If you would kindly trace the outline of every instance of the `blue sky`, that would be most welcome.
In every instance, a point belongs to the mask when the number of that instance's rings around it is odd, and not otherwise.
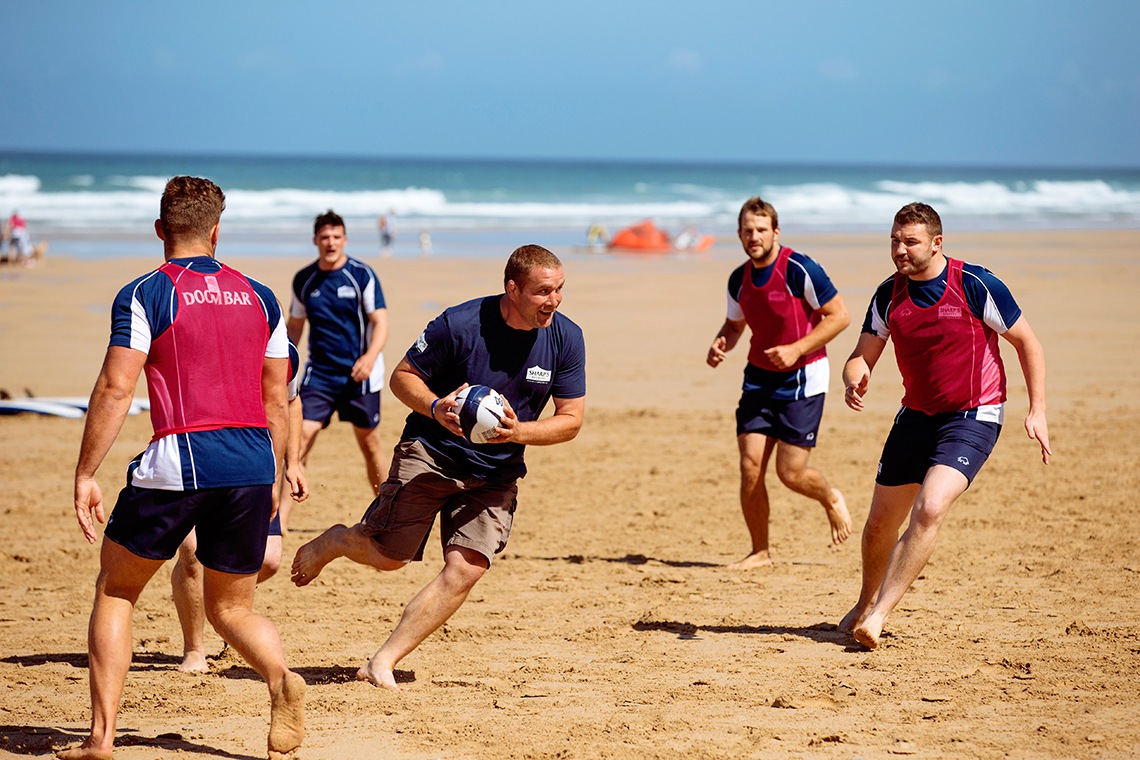
[[[2,20],[0,150],[34,150],[719,161],[1140,167],[1140,2],[998,0],[947,2],[654,2],[330,2],[65,2],[42,0],[6,5]]]

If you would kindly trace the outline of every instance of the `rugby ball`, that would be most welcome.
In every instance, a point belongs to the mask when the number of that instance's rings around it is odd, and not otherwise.
[[[455,397],[458,404],[456,411],[460,419],[460,425],[467,440],[474,444],[482,444],[497,437],[494,429],[505,415],[505,403],[503,398],[496,390],[484,385],[474,385],[463,390]]]

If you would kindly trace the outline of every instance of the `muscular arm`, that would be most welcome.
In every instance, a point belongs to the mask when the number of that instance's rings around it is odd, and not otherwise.
[[[526,422],[518,422],[512,409],[508,411],[508,419],[505,424],[496,429],[504,432],[499,438],[493,439],[488,443],[511,442],[529,445],[551,445],[568,441],[576,437],[584,421],[585,397],[570,399],[554,398],[554,414],[548,418]]]
[[[387,339],[389,330],[386,308],[375,309],[368,317],[372,330],[369,345],[365,353],[354,364],[351,374],[353,381],[362,382],[371,374],[375,363],[382,351]]]
[[[714,368],[725,360],[727,352],[732,350],[738,342],[744,331],[746,324],[745,320],[736,320],[726,319],[710,347],[706,360],[709,365]]]
[[[845,403],[855,411],[861,411],[863,407],[863,397],[867,391],[871,374],[886,345],[885,340],[869,333],[861,333],[855,348],[845,364],[843,371],[843,381],[845,388]]]
[[[1015,347],[1027,386],[1030,408],[1024,424],[1029,438],[1037,440],[1041,445],[1043,463],[1048,464],[1051,453],[1049,445],[1047,424],[1045,410],[1045,380],[1046,370],[1043,349],[1023,314],[1002,336]]]
[[[816,311],[821,315],[821,320],[807,335],[791,344],[776,346],[766,350],[765,354],[777,369],[791,369],[801,357],[814,351],[827,344],[850,324],[850,317],[842,297],[838,293]]]
[[[121,346],[111,346],[108,350],[99,376],[91,395],[80,452],[75,472],[74,503],[78,522],[89,543],[95,543],[97,537],[92,518],[105,523],[102,495],[94,476],[121,429],[133,399],[136,384],[147,357],[144,352]]]
[[[297,396],[288,402],[289,428],[285,454],[285,476],[290,486],[290,495],[296,502],[303,502],[309,496],[309,488],[306,477],[300,463],[300,445],[303,422],[303,410],[301,398]]]
[[[284,457],[289,434],[289,414],[287,396],[288,357],[280,358],[265,358],[262,366],[261,389],[268,429],[271,437],[275,461],[280,463]]]
[[[297,317],[289,316],[286,323],[286,328],[289,339],[296,346],[300,349],[300,340],[306,320],[304,317]]]

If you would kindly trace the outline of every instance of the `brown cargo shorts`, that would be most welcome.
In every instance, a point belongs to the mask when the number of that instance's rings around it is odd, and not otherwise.
[[[511,532],[517,501],[517,482],[491,483],[467,476],[436,456],[418,441],[402,440],[396,447],[388,478],[380,487],[379,494],[360,519],[363,528],[384,555],[400,562],[420,561],[437,513],[440,517],[440,535],[442,547],[461,546],[481,553],[490,564],[494,556],[504,550]]]

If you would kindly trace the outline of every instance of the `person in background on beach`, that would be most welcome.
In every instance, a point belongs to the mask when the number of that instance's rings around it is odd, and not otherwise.
[[[63,760],[86,760],[111,757],[119,702],[132,657],[131,618],[139,594],[162,564],[173,556],[191,528],[198,531],[197,559],[205,566],[203,592],[206,615],[217,631],[267,682],[271,703],[269,758],[281,758],[297,749],[303,737],[305,680],[286,666],[280,637],[272,622],[251,610],[273,507],[272,493],[288,427],[286,406],[287,340],[279,306],[271,290],[214,259],[225,195],[212,181],[192,177],[174,177],[166,184],[155,229],[164,246],[165,265],[122,288],[112,306],[112,338],[91,397],[75,475],[74,500],[78,523],[90,544],[98,540],[94,521],[106,522],[88,638],[92,718],[90,735],[79,747],[57,753]],[[105,520],[103,497],[94,475],[118,435],[132,402],[137,378],[145,368],[151,403],[153,442],[128,466],[128,478],[109,520]]]
[[[24,260],[31,257],[32,249],[26,220],[15,210],[7,221],[5,229],[5,237],[8,242],[8,254],[6,258],[10,258],[15,263],[20,263]]]
[[[356,526],[335,525],[298,550],[292,565],[292,581],[299,586],[310,584],[331,560],[341,557],[385,571],[395,571],[421,558],[436,515],[440,515],[444,568],[410,601],[394,631],[356,677],[399,692],[393,668],[451,616],[509,541],[516,506],[517,480],[526,474],[525,445],[550,445],[573,440],[582,426],[585,408],[585,347],[581,329],[558,311],[565,279],[560,260],[547,249],[530,244],[513,251],[504,270],[505,293],[473,300],[448,309],[430,323],[391,374],[392,393],[411,409],[393,459],[391,474]],[[489,385],[509,400],[495,439],[474,446],[463,437],[455,395],[470,385]],[[553,397],[554,415],[539,420],[540,413]]]
[[[284,459],[285,465],[273,490],[273,518],[270,523],[263,561],[256,582],[260,584],[277,574],[282,556],[282,533],[280,521],[279,506],[287,486],[291,498],[298,504],[308,498],[308,484],[300,465],[299,454],[302,423],[302,405],[298,394],[299,368],[299,356],[296,347],[289,343],[289,369],[288,400],[289,426]],[[193,529],[179,547],[178,558],[171,574],[172,593],[183,636],[183,660],[178,669],[181,672],[208,672],[204,637],[205,611],[203,601],[204,569],[195,555],[197,548],[197,534]]]
[[[432,243],[430,233],[426,228],[420,232],[420,239],[421,255],[424,257],[430,257],[432,254]]]
[[[998,334],[1012,344],[1018,356],[1029,395],[1029,411],[1024,423],[1028,436],[1039,443],[1045,465],[1051,455],[1045,411],[1045,361],[1042,347],[1005,284],[983,267],[947,258],[942,252],[942,223],[936,211],[924,203],[911,203],[896,213],[891,233],[891,256],[897,272],[876,288],[856,346],[844,369],[845,401],[850,408],[861,412],[873,369],[891,338],[904,387],[903,403],[882,451],[871,507],[862,536],[862,587],[856,604],[838,626],[870,650],[878,647],[886,619],[932,556],[940,526],[953,503],[969,487],[993,449],[1003,425],[1006,379],[997,341]],[[900,539],[898,531],[909,513],[909,524]]]
[[[382,257],[387,258],[391,256],[394,237],[394,224],[388,217],[392,215],[391,211],[388,216],[381,215],[378,222]]]
[[[319,253],[318,259],[298,272],[293,279],[291,308],[287,324],[289,338],[298,345],[307,320],[309,325],[308,362],[300,384],[304,416],[300,455],[303,469],[320,431],[328,425],[335,410],[341,421],[352,423],[358,445],[363,454],[370,486],[376,494],[387,467],[380,440],[380,393],[384,379],[383,348],[388,336],[388,318],[381,284],[371,267],[345,254],[346,231],[343,219],[331,210],[315,218],[313,241]],[[292,505],[282,500],[281,521],[283,531],[287,532]]]
[[[833,544],[842,544],[851,534],[851,519],[840,491],[831,487],[821,472],[807,466],[811,450],[816,444],[829,377],[825,345],[849,325],[850,319],[843,300],[817,261],[780,244],[777,210],[757,196],[745,202],[738,215],[738,234],[748,259],[729,276],[726,319],[708,351],[707,364],[716,369],[737,344],[747,326],[752,332],[740,403],[736,413],[741,478],[740,501],[752,544],[748,555],[728,568],[740,571],[772,564],[769,549],[769,500],[764,477],[774,449],[778,478],[791,490],[820,502],[829,520]]]

